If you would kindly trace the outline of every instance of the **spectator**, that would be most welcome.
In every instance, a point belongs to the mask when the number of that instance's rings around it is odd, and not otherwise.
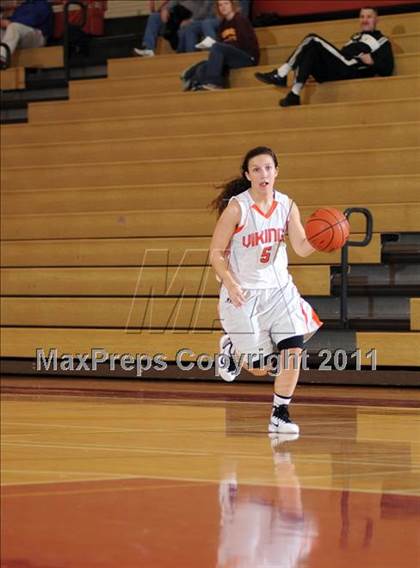
[[[53,15],[51,7],[47,0],[24,0],[15,8],[10,17],[0,19],[1,31],[1,42],[6,44],[9,48],[12,54],[17,47],[22,48],[32,48],[44,46],[52,32],[53,20]],[[0,47],[0,68],[5,69],[7,65],[7,56],[5,47]]]
[[[195,0],[192,11],[192,16],[190,20],[185,20],[181,23],[178,35],[179,39],[177,48],[177,52],[191,52],[195,51],[195,45],[200,38],[207,35],[214,36],[214,20],[216,20],[213,14],[214,6],[214,0]]]
[[[195,49],[202,50],[210,49],[216,40],[217,36],[217,32],[220,24],[220,19],[216,17],[205,19],[197,22],[195,28],[190,33],[196,37],[190,39],[192,44],[193,40]],[[249,18],[250,14],[250,0],[239,0],[240,10],[242,15]],[[198,44],[199,38],[201,40]]]
[[[206,19],[211,15],[212,7],[212,0],[166,0],[160,1],[154,0],[150,0],[150,6],[151,12],[148,18],[143,39],[143,47],[140,49],[135,48],[134,53],[139,56],[154,56],[158,36],[163,34],[170,43],[173,48],[179,51],[186,51],[186,40],[184,27],[186,28],[193,23],[195,19]]]
[[[216,90],[224,88],[226,72],[230,69],[257,65],[259,60],[259,49],[257,37],[249,20],[241,14],[235,0],[217,0],[217,10],[221,21],[218,32],[220,40],[214,43],[210,50],[208,60],[195,65],[185,71],[181,77],[184,82],[185,90]]]
[[[340,51],[324,39],[314,34],[308,35],[297,47],[286,62],[279,68],[267,73],[255,73],[256,78],[262,82],[279,86],[287,86],[287,75],[292,69],[295,73],[292,90],[280,101],[280,105],[284,107],[300,105],[300,92],[311,74],[317,82],[321,82],[378,76],[388,76],[392,74],[394,65],[392,48],[389,40],[376,28],[378,17],[377,9],[365,7],[360,10],[360,32],[354,34]]]

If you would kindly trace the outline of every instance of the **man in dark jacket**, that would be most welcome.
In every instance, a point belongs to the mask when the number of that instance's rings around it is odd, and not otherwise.
[[[376,27],[378,19],[377,11],[373,8],[362,8],[360,12],[360,32],[354,34],[346,44],[340,50],[322,38],[314,34],[308,35],[297,47],[286,62],[279,68],[267,73],[255,73],[256,78],[262,82],[282,86],[287,86],[287,75],[292,69],[295,74],[292,89],[280,102],[282,107],[300,105],[300,93],[309,76],[312,75],[317,82],[322,82],[378,76],[388,76],[393,73],[394,61],[392,49],[390,42]]]
[[[9,18],[0,20],[1,28],[1,42],[9,46],[11,55],[17,47],[22,48],[26,48],[41,47],[45,45],[52,31],[53,16],[51,7],[47,0],[25,0],[18,5]],[[1,68],[6,68],[6,50],[2,45],[0,53],[0,64]]]

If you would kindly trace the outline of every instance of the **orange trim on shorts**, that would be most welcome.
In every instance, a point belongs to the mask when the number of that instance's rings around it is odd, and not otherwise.
[[[323,323],[320,319],[319,317],[313,308],[312,309],[312,317],[317,325],[321,326]]]
[[[252,208],[258,212],[260,214],[267,219],[271,217],[272,214],[276,208],[278,204],[278,202],[274,200],[268,212],[266,213],[265,213],[254,203],[252,206]]]
[[[308,318],[304,309],[303,308],[302,303],[301,305],[301,310],[304,316],[305,322],[307,329],[307,330],[309,329],[308,322]]]

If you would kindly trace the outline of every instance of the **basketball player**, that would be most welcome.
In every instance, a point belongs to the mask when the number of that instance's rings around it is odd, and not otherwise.
[[[296,568],[310,565],[310,555],[319,532],[316,519],[309,510],[305,510],[300,481],[293,460],[293,450],[288,443],[297,438],[298,434],[269,434],[274,464],[274,476],[277,486],[267,487],[237,483],[240,472],[240,464],[229,464],[230,468],[223,473],[219,486],[220,528],[217,568],[245,567],[272,568]]]
[[[221,352],[230,358],[229,368],[220,370],[223,380],[232,381],[239,373],[242,365],[256,376],[263,376],[275,369],[274,399],[269,428],[269,432],[288,433],[299,433],[299,427],[289,418],[288,407],[298,380],[303,345],[322,324],[309,304],[301,298],[287,269],[286,233],[295,252],[301,256],[308,256],[315,250],[307,239],[300,218],[298,207],[288,196],[273,189],[278,173],[278,161],[273,151],[266,147],[257,147],[247,153],[242,164],[242,176],[227,183],[212,205],[220,214],[210,246],[210,260],[221,282],[219,309],[221,321],[226,334],[221,340]],[[272,357],[273,353],[281,354],[277,359]]]
[[[277,69],[267,73],[255,72],[255,77],[262,82],[279,86],[287,86],[287,76],[290,71],[294,71],[294,81],[291,91],[278,103],[283,107],[300,105],[300,94],[308,78],[311,74],[317,82],[321,82],[380,76],[388,76],[392,74],[394,65],[392,47],[389,40],[377,28],[378,14],[375,8],[367,7],[361,9],[359,18],[360,26],[360,31],[352,36],[340,50],[317,34],[309,34],[296,48],[286,62]]]

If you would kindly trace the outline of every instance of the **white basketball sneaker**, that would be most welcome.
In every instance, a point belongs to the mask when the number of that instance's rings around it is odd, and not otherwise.
[[[268,431],[273,433],[290,434],[299,434],[299,426],[292,421],[289,415],[288,405],[280,405],[278,406],[273,406],[270,422],[268,427]]]
[[[154,50],[148,49],[144,49],[134,48],[133,53],[138,56],[141,57],[152,57],[155,55]]]
[[[201,50],[207,50],[211,48],[216,42],[214,39],[209,36],[206,36],[203,40],[195,45],[195,48]]]
[[[219,352],[229,358],[229,360],[233,360],[233,346],[229,336],[227,335],[223,335],[220,340],[219,345]],[[240,372],[239,368],[239,372],[235,364],[235,370],[229,370],[229,365],[223,368],[221,365],[219,368],[219,374],[221,378],[227,382],[233,382]]]

